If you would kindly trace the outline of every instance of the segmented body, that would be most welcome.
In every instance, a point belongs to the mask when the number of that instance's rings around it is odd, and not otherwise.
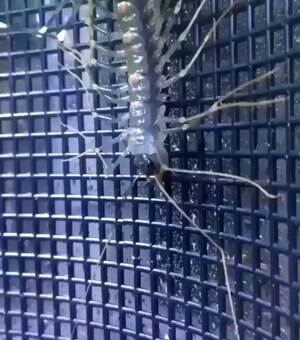
[[[128,152],[136,156],[146,155],[156,157],[165,137],[165,135],[155,123],[159,113],[165,110],[160,100],[159,75],[156,71],[158,60],[155,56],[156,42],[160,32],[157,32],[157,23],[153,18],[155,6],[160,5],[158,1],[132,0],[119,2],[117,11],[123,38],[123,46],[126,52],[126,60],[128,77],[129,93],[129,105],[128,128],[124,137],[127,141]]]
[[[155,119],[155,115],[159,110],[160,104],[158,100],[159,93],[159,89],[157,85],[158,77],[155,71],[154,58],[149,57],[153,54],[154,49],[150,39],[155,34],[154,27],[149,24],[145,23],[150,10],[146,15],[144,1],[133,1],[123,1],[118,4],[118,14],[123,37],[123,45],[126,52],[126,57],[129,87],[129,108],[128,127],[129,127],[127,139],[128,143],[128,151],[134,155],[147,154],[152,154],[156,153],[155,142],[157,140],[158,129],[154,127]]]
[[[88,38],[89,56],[87,61],[78,50],[74,49],[66,31],[62,30],[54,37],[58,42],[61,49],[72,56],[84,70],[87,80],[83,75],[79,76],[68,68],[63,68],[80,83],[88,98],[88,106],[93,117],[104,119],[108,118],[98,114],[94,106],[93,97],[95,93],[104,97],[114,104],[124,103],[128,104],[128,113],[123,116],[120,125],[125,126],[124,131],[113,142],[126,141],[126,150],[124,154],[132,154],[148,178],[152,177],[157,186],[169,201],[193,227],[198,227],[195,223],[179,206],[169,194],[168,189],[162,185],[163,180],[158,175],[157,168],[174,173],[223,177],[241,181],[254,186],[270,198],[277,198],[265,190],[258,184],[248,179],[234,175],[202,170],[190,170],[167,168],[168,156],[164,146],[164,141],[168,133],[176,131],[184,131],[194,126],[204,117],[225,109],[236,107],[251,107],[268,105],[282,100],[282,98],[252,102],[238,102],[224,103],[228,98],[259,81],[270,77],[274,72],[273,70],[253,80],[248,81],[220,97],[207,111],[188,117],[181,117],[175,121],[164,117],[166,108],[164,97],[161,92],[169,87],[188,73],[208,41],[215,32],[217,27],[225,16],[231,12],[235,2],[223,12],[214,23],[186,67],[173,76],[163,75],[163,70],[175,51],[186,38],[207,0],[201,1],[190,22],[174,43],[168,43],[169,35],[175,20],[181,9],[183,0],[135,0],[121,1],[117,0],[117,13],[110,12],[106,6],[106,0],[87,0],[88,14],[85,19],[85,23],[89,31]],[[118,50],[113,50],[94,39],[95,31],[105,35],[109,34],[98,25],[94,17],[97,10],[101,13],[108,15],[110,19],[118,20],[120,28],[119,36],[122,41],[122,48]],[[225,282],[234,324],[236,338],[240,340],[238,325],[233,303],[227,269],[225,252],[206,230],[200,229],[201,234],[219,251],[225,275]],[[125,84],[105,85],[94,82],[93,68],[114,75],[118,74],[125,75],[128,80]],[[121,66],[116,66],[110,62],[101,61],[101,54],[113,60],[121,60]],[[73,0],[74,9],[76,13],[86,2],[82,0]],[[70,0],[63,0],[56,9],[54,16],[60,13],[64,6],[70,3]],[[48,34],[48,26],[44,26],[39,30],[38,35]],[[147,165],[149,159],[154,165],[154,169],[149,175]],[[63,123],[63,125],[76,132],[85,139],[84,134]],[[100,256],[99,264],[104,256],[105,247]],[[96,151],[104,165],[105,162],[100,153]],[[0,29],[6,28],[5,24],[0,22]],[[91,286],[91,282],[87,288],[87,294]],[[75,334],[76,326],[71,333]]]

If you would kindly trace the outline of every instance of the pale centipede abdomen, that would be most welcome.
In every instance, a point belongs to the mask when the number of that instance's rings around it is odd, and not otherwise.
[[[123,46],[126,52],[127,69],[129,92],[129,103],[128,132],[126,136],[128,152],[134,155],[139,156],[143,155],[154,156],[158,155],[158,143],[162,143],[164,138],[161,134],[160,127],[156,124],[159,113],[164,109],[161,100],[159,81],[161,74],[156,70],[159,62],[159,56],[154,55],[157,47],[158,39],[164,20],[161,16],[160,10],[161,6],[161,1],[132,1],[121,1],[117,6],[117,11],[123,38]]]

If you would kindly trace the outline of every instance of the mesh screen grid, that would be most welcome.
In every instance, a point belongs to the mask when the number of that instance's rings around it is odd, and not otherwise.
[[[61,161],[84,151],[86,146],[79,135],[63,128],[58,118],[89,136],[90,147],[104,145],[106,159],[116,160],[122,146],[110,146],[117,127],[114,123],[94,121],[88,111],[84,95],[69,75],[58,69],[57,62],[76,68],[76,64],[56,48],[51,39],[45,41],[20,33],[23,29],[41,27],[55,9],[55,0],[5,0],[0,2],[0,21],[8,22],[20,32],[0,37],[0,184],[1,188],[0,211],[0,340],[69,339],[75,323],[74,339],[176,339],[180,340],[235,339],[221,265],[216,258],[217,250],[204,240],[197,229],[190,227],[170,205],[161,200],[156,189],[140,181],[132,190],[132,198],[121,199],[131,182],[134,171],[131,158],[123,161],[121,170],[105,178],[100,160],[91,154],[71,162]],[[279,103],[270,108],[228,111],[206,119],[198,130],[171,136],[169,143],[170,164],[182,168],[214,170],[238,174],[267,183],[268,189],[283,196],[279,201],[268,201],[252,188],[237,183],[200,177],[174,176],[174,197],[201,227],[208,229],[228,254],[230,277],[242,339],[265,340],[269,339],[298,340],[300,311],[299,277],[300,269],[300,72],[300,0],[249,1],[230,18],[225,20],[215,42],[197,62],[191,74],[171,89],[172,98],[168,106],[168,115],[175,117],[192,114],[205,110],[218,95],[276,66],[281,67],[273,83],[259,83],[246,99],[268,98],[280,95],[288,96],[288,103]],[[214,0],[209,2],[187,41],[171,62],[170,67],[174,73],[186,64],[210,26],[214,16],[229,5],[230,1]],[[84,10],[71,25],[75,45],[82,50],[86,49],[85,33],[82,18]],[[200,1],[184,1],[184,14],[176,26],[179,31],[189,21]],[[112,108],[102,99],[97,104],[102,113],[117,118],[127,108]],[[67,7],[52,26],[64,26],[71,14],[71,7]],[[112,239],[100,268],[98,264],[99,255],[112,231]],[[113,31],[113,23],[103,18],[103,27]],[[86,296],[86,288],[91,279],[92,287]]]

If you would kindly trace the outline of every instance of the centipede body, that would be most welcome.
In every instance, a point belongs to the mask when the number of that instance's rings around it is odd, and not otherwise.
[[[122,1],[118,3],[117,8],[118,18],[123,37],[123,46],[126,52],[126,57],[129,91],[129,102],[128,133],[124,136],[127,140],[127,146],[128,152],[140,159],[142,155],[146,155],[154,157],[158,156],[158,144],[161,151],[165,136],[160,130],[159,126],[155,124],[158,114],[164,110],[164,106],[160,99],[161,95],[161,90],[159,86],[160,75],[156,70],[159,59],[154,53],[156,48],[157,38],[161,35],[157,30],[157,22],[153,20],[154,10],[152,6],[159,5],[158,1]]]
[[[87,76],[87,80],[69,69],[65,70],[78,81],[89,98],[88,105],[93,118],[106,118],[97,114],[92,98],[96,94],[105,97],[112,105],[127,104],[128,112],[124,114],[120,120],[120,125],[125,128],[112,142],[117,143],[121,141],[126,142],[126,149],[121,158],[128,154],[133,155],[136,165],[147,178],[154,178],[158,188],[164,193],[168,200],[186,219],[190,224],[195,225],[188,216],[173,199],[171,193],[170,176],[173,172],[208,176],[210,172],[168,168],[168,154],[164,145],[166,137],[173,131],[184,131],[192,127],[202,118],[223,109],[238,106],[248,107],[273,104],[276,100],[266,100],[259,102],[222,103],[226,100],[246,87],[273,75],[274,71],[270,71],[264,75],[242,85],[219,98],[211,108],[205,112],[187,118],[183,117],[174,121],[166,117],[166,99],[164,92],[173,84],[180,79],[185,77],[222,20],[233,9],[233,5],[228,7],[217,19],[187,66],[172,77],[165,73],[166,66],[172,56],[187,36],[207,0],[201,1],[191,21],[173,44],[168,39],[176,18],[181,10],[184,0],[139,0],[115,1],[115,9],[107,9],[105,0],[88,0],[88,15],[85,19],[85,25],[89,28],[88,41],[88,47],[91,53],[88,60],[84,59],[81,53],[73,47],[66,30],[61,31],[53,38],[57,39],[59,48],[64,52],[70,54],[83,69]],[[113,20],[117,21],[120,29],[116,32],[121,41],[121,47],[115,50],[99,42],[95,37],[94,32],[109,35],[97,22],[94,17],[95,8],[102,11]],[[219,250],[225,275],[225,281],[237,339],[239,339],[238,327],[229,285],[225,254],[222,248],[205,231],[201,231],[202,235]],[[104,85],[96,81],[93,76],[94,69],[114,75],[122,75],[127,81],[114,85]],[[214,173],[216,177],[222,177],[243,181],[243,177],[228,174]],[[251,183],[247,178],[244,182],[255,186],[270,198],[275,198],[255,183]],[[76,12],[86,2],[82,0],[77,0],[74,7]],[[101,56],[119,61],[118,65],[102,60]],[[38,35],[48,34],[48,27],[44,26],[39,30]],[[60,3],[56,12],[60,11],[70,0],[65,0]],[[169,124],[175,123],[175,127],[169,128]],[[80,137],[85,138],[83,134],[79,132]],[[0,28],[5,28],[0,22]]]

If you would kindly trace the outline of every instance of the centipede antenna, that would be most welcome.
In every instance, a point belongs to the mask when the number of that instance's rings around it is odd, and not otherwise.
[[[246,183],[257,188],[261,193],[270,199],[277,199],[279,195],[274,195],[270,193],[257,183],[245,177],[240,176],[236,175],[219,172],[210,171],[202,170],[192,170],[184,169],[172,168],[165,166],[163,166],[166,171],[170,171],[174,173],[179,173],[193,175],[202,175],[216,177],[222,178],[226,178]]]
[[[169,87],[180,79],[186,76],[196,61],[210,39],[216,31],[216,30],[219,25],[223,20],[233,9],[236,5],[236,1],[232,5],[227,8],[215,22],[207,34],[204,38],[202,43],[190,61],[187,66],[178,73],[170,78],[167,79],[163,78],[159,83],[160,88],[164,89]]]
[[[122,94],[127,93],[129,87],[127,83],[119,84],[116,86],[115,87],[101,86],[95,83],[92,85],[92,89],[101,92],[99,93],[114,95],[118,96]]]
[[[186,40],[186,38],[190,31],[195,21],[196,21],[204,6],[207,2],[209,0],[202,0],[188,25],[185,29],[179,36],[177,40],[170,46],[166,53],[161,56],[160,61],[158,64],[158,69],[163,69],[164,65],[168,62],[174,53],[174,52],[180,48],[182,42]],[[182,1],[178,1],[176,6],[175,7],[174,13],[176,13],[176,11],[180,11],[182,5]]]
[[[150,179],[154,179],[156,185],[166,198],[168,202],[172,204],[179,213],[194,227],[199,230],[202,236],[209,242],[219,251],[221,258],[222,265],[224,273],[225,283],[226,289],[228,294],[228,298],[231,312],[235,331],[236,339],[241,340],[239,332],[239,328],[236,314],[233,301],[232,293],[229,280],[229,276],[227,264],[226,255],[224,251],[220,245],[209,235],[207,231],[201,228],[192,220],[176,202],[167,192],[160,181],[157,176],[150,176]],[[173,169],[166,168],[166,170],[171,170]]]

